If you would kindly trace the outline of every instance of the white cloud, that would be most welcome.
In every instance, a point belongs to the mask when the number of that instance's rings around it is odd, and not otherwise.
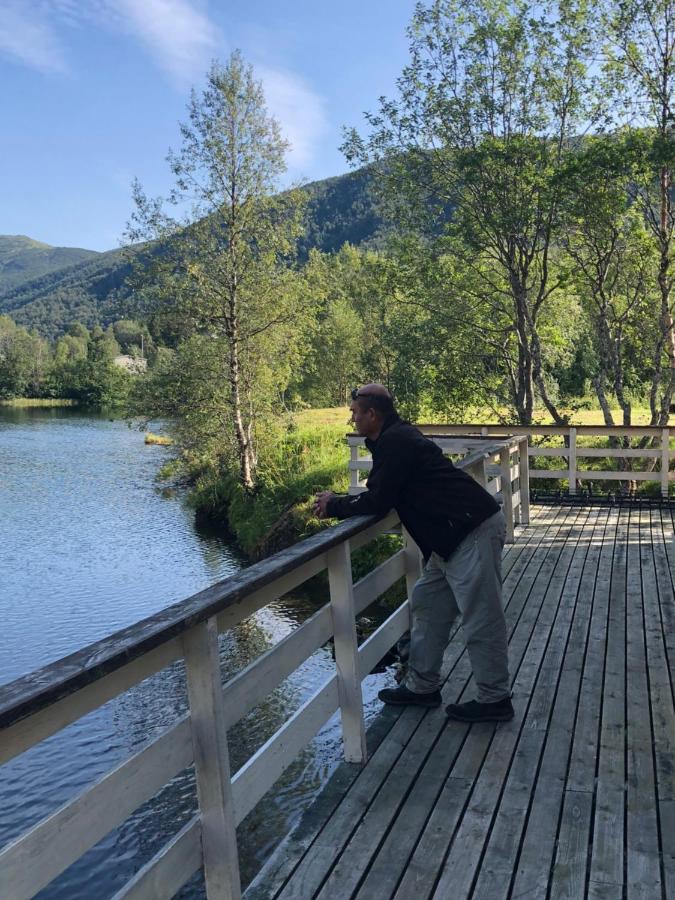
[[[181,85],[192,83],[204,73],[211,58],[216,55],[224,42],[219,29],[195,3],[188,0],[109,0],[112,11],[116,14],[123,28],[146,45],[161,67]]]
[[[64,54],[57,35],[42,7],[24,0],[3,0],[0,4],[0,54],[31,67],[47,73],[62,73],[68,70]]]
[[[81,29],[86,27],[125,33],[142,45],[177,87],[183,89],[201,79],[213,58],[225,56],[226,42],[220,29],[207,13],[205,0],[0,0],[0,54],[47,73],[64,73],[68,67],[61,39],[65,29]],[[300,77],[286,70],[261,64],[255,66],[255,76],[263,81],[268,107],[279,121],[285,136],[290,142],[289,166],[297,172],[311,162],[317,143],[328,129],[323,100]]]
[[[317,142],[325,132],[328,125],[322,98],[311,90],[309,86],[300,78],[292,73],[278,69],[269,68],[263,65],[255,65],[254,76],[262,81],[267,105],[271,113],[278,119],[283,133],[291,145],[289,163],[293,169],[297,169],[311,162]]]
[[[67,69],[65,57],[59,38],[59,29],[87,26],[125,32],[145,46],[162,69],[181,87],[189,85],[202,75],[207,68],[210,60],[223,47],[223,37],[217,26],[211,21],[198,0],[0,0],[0,52],[20,62],[43,71],[59,72]]]

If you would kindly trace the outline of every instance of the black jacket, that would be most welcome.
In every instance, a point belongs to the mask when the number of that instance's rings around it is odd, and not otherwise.
[[[367,491],[354,496],[342,496],[331,498],[326,514],[343,519],[353,515],[383,514],[395,508],[403,524],[418,545],[426,560],[434,550],[446,560],[463,538],[500,508],[492,496],[470,476],[453,465],[443,454],[440,448],[413,426],[402,421],[395,413],[386,418],[378,440],[365,442],[372,455],[373,465],[367,484]]]

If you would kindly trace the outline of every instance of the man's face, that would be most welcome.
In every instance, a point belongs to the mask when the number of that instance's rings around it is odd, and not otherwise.
[[[350,405],[351,412],[355,430],[361,436],[368,437],[372,433],[374,424],[374,413],[372,409],[362,410],[360,400],[353,400]]]

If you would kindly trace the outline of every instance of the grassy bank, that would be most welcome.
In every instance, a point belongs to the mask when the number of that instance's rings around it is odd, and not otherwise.
[[[570,417],[570,425],[591,425],[604,426],[605,422],[601,409],[561,409],[561,413]],[[457,424],[496,424],[500,417],[509,422],[509,415],[506,409],[500,410],[496,413],[483,409],[476,408],[468,411]],[[635,406],[632,411],[633,425],[645,425],[649,423],[651,414],[649,408]],[[533,427],[540,425],[551,425],[555,424],[546,410],[537,410],[534,415]],[[615,424],[621,425],[623,412],[619,409],[612,409]],[[424,421],[430,423],[445,423],[444,419],[425,418]],[[675,426],[675,415],[671,415],[669,421],[670,426]],[[514,424],[514,431],[519,426]]]
[[[289,423],[280,423],[275,434],[270,434],[260,451],[257,486],[254,493],[248,494],[240,487],[236,471],[220,472],[213,468],[206,468],[197,475],[192,501],[198,513],[221,520],[228,528],[242,549],[253,557],[262,557],[315,532],[324,525],[311,513],[313,495],[322,490],[347,491],[349,451],[345,443],[347,414],[343,408],[338,417],[333,410],[314,410],[299,414]]]
[[[73,407],[78,405],[77,401],[70,399],[59,398],[49,399],[42,398],[38,399],[32,398],[15,398],[13,399],[0,400],[0,405],[12,407]]]
[[[169,446],[173,444],[173,440],[168,436],[157,434],[150,432],[146,432],[144,438],[144,443],[147,445],[152,445]]]
[[[199,513],[220,519],[229,530],[241,549],[252,559],[263,558],[333,524],[316,518],[312,512],[313,498],[321,490],[346,493],[349,481],[349,449],[345,441],[349,417],[348,411],[341,408],[312,410],[297,414],[292,421],[270,438],[260,455],[257,486],[254,494],[245,494],[235,473],[220,474],[210,471],[202,472],[198,479],[191,499]],[[401,547],[401,538],[387,534],[358,550],[352,556],[353,575],[357,581]],[[308,591],[325,592],[325,572],[304,587]],[[401,602],[402,587],[397,584],[382,599]]]

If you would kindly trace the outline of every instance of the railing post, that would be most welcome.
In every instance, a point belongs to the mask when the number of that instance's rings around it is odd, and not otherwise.
[[[485,488],[487,488],[488,481],[487,468],[487,461],[485,457],[472,467],[472,471],[471,473],[475,480]]]
[[[513,500],[511,476],[511,449],[508,445],[501,449],[500,454],[501,482],[501,491],[503,500],[504,514],[506,521],[506,542],[513,543],[515,534],[514,529]]]
[[[359,487],[359,472],[355,465],[354,468],[350,467],[350,493],[356,493],[352,489]],[[353,443],[350,446],[350,459],[352,464],[358,463],[359,453],[359,448],[357,444]]]
[[[519,471],[520,511],[519,520],[520,524],[529,525],[530,508],[529,487],[529,445],[528,438],[526,437],[519,441]]]
[[[201,826],[204,873],[208,900],[240,900],[241,893],[235,823],[219,656],[216,618],[212,617],[188,631],[183,638],[194,757]]]
[[[669,491],[669,472],[670,466],[669,443],[670,436],[669,432],[669,428],[663,428],[661,432],[661,496],[668,499]]]
[[[576,486],[577,476],[577,465],[576,442],[577,433],[576,428],[570,426],[569,433],[569,455],[568,459],[569,471],[568,477],[569,483],[569,495],[576,495],[577,490]]]
[[[355,617],[351,561],[349,541],[345,541],[327,553],[331,609],[333,625],[334,643],[343,736],[344,756],[348,762],[365,763],[367,756],[366,742]]]
[[[406,529],[402,526],[402,533],[404,541],[406,590],[408,599],[411,598],[413,589],[422,572],[422,563],[420,551],[418,547]]]

